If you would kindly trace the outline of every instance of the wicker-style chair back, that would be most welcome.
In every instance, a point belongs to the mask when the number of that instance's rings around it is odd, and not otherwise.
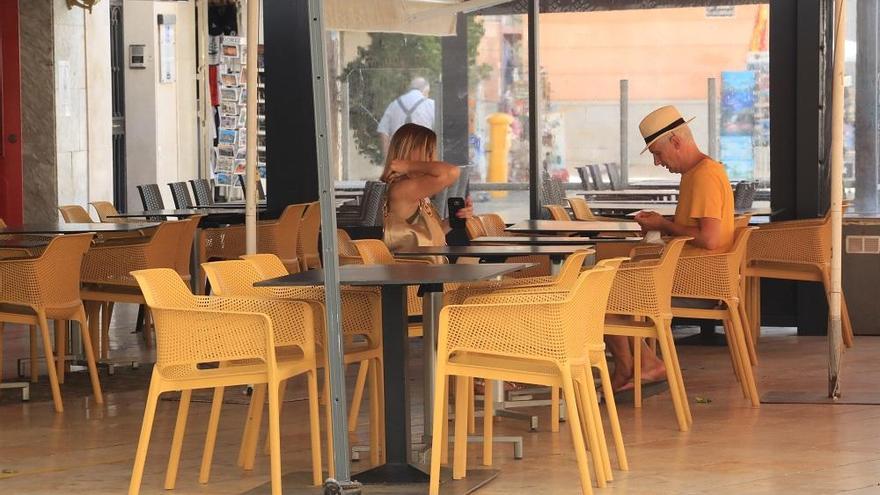
[[[741,210],[751,208],[757,189],[757,182],[745,181],[739,181],[734,189],[734,209]]]
[[[578,174],[581,181],[582,188],[587,191],[595,189],[592,180],[588,167],[584,166],[581,166],[576,168]]]
[[[622,183],[620,169],[619,165],[616,163],[605,163],[604,166],[607,172],[611,189],[614,190],[620,190],[624,188]]]
[[[734,229],[745,228],[743,227],[748,227],[751,220],[752,216],[751,214],[745,214],[741,215],[734,215]]]
[[[137,189],[142,202],[143,207],[145,211],[165,209],[164,203],[158,184],[147,184],[145,185],[138,185]]]
[[[586,166],[588,169],[596,190],[607,190],[611,188],[610,183],[605,181],[603,175],[602,165],[598,164],[591,164]]]
[[[300,226],[303,219],[303,213],[306,209],[307,204],[295,204],[286,206],[280,217],[275,222],[268,222],[258,227],[259,231],[258,248],[260,252],[276,254],[287,264],[294,265],[294,260],[299,261],[298,253],[300,240]]]
[[[467,219],[465,225],[468,236],[471,240],[476,238],[486,236],[487,234],[482,222],[478,217],[472,217]]]
[[[381,240],[375,239],[360,239],[352,242],[364,264],[370,265],[373,264],[395,264],[395,259],[385,243]]]
[[[100,222],[107,223],[125,223],[125,218],[116,218],[112,215],[117,215],[119,212],[111,202],[105,201],[95,201],[90,203],[98,215]]]
[[[178,221],[162,222],[148,241],[142,243],[102,246],[96,246],[88,251],[83,261],[81,278],[84,283],[107,285],[123,285],[130,286],[137,285],[130,272],[136,270],[151,268],[168,268],[174,270],[178,277],[189,275],[189,252],[198,218]]]
[[[619,268],[609,299],[608,313],[655,318],[659,320],[671,318],[671,291],[677,263],[682,250],[689,237],[680,237],[669,240],[664,247],[658,259],[647,262],[626,263]]]
[[[362,264],[363,262],[352,240],[346,231],[342,229],[337,229],[337,242],[340,265],[355,264]]]
[[[547,292],[524,294],[520,296],[494,296],[516,298],[516,302],[504,304],[492,303],[492,294],[470,298],[467,304],[446,306],[441,312],[438,353],[447,356],[457,352],[471,352],[513,358],[547,360],[561,368],[583,359],[591,341],[601,340],[608,297],[616,271],[613,267],[597,267],[580,273],[570,293],[561,299],[559,293]]]
[[[506,235],[506,225],[501,216],[495,213],[489,213],[487,214],[477,215],[485,231],[487,236],[501,236]]]
[[[593,214],[586,199],[582,197],[569,197],[567,199],[572,210],[575,220],[590,221],[597,219]]]
[[[69,317],[74,309],[81,308],[80,289],[80,268],[85,254],[90,246],[93,234],[55,236],[38,258],[14,259],[0,261],[0,279],[5,282],[0,284],[0,304],[27,306],[36,311],[45,311],[50,319],[54,310],[59,310]]]
[[[173,200],[175,204],[175,209],[188,209],[193,208],[194,204],[189,192],[189,190],[185,182],[175,182],[167,184],[171,191]]]
[[[566,221],[570,221],[571,217],[563,206],[553,204],[543,205],[549,212],[552,220]]]
[[[270,254],[255,254],[253,255],[244,255],[240,258],[251,263],[264,279],[271,278],[275,278],[287,275],[290,273],[287,269],[282,261],[277,256]]]
[[[208,179],[194,179],[189,181],[195,200],[197,206],[209,206],[215,204],[214,200],[213,189]]]
[[[733,245],[727,253],[712,254],[688,255],[681,256],[676,269],[672,291],[672,296],[700,299],[731,301],[739,296],[740,273],[747,250],[749,239],[754,228],[748,227],[735,230]]]
[[[362,200],[362,213],[361,225],[366,226],[381,226],[384,220],[383,213],[385,202],[385,193],[387,189],[387,184],[380,181],[368,181],[365,186],[364,193]]]
[[[299,240],[297,244],[297,255],[304,270],[315,268],[319,268],[321,265],[318,245],[321,222],[320,202],[309,203],[303,215],[299,228]]]
[[[79,205],[65,205],[57,207],[66,223],[93,223],[93,220],[85,209]]]

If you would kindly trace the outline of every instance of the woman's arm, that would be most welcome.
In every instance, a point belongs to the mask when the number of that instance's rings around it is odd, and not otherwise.
[[[392,201],[408,203],[412,203],[433,195],[447,188],[458,180],[460,173],[459,167],[445,162],[425,162],[402,160],[394,160],[390,168],[389,181],[393,183],[397,177],[406,176],[407,180],[398,181],[390,192]]]

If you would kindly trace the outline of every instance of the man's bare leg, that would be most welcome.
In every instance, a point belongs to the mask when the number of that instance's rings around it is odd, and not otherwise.
[[[614,358],[615,364],[614,372],[612,376],[612,387],[615,391],[626,387],[633,377],[633,353],[629,338],[624,336],[608,335],[605,338],[606,345]],[[646,381],[656,381],[665,378],[666,374],[665,365],[647,345],[642,340],[641,350],[642,378]]]

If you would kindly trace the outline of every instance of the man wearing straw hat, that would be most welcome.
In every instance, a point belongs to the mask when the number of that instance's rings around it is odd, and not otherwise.
[[[689,236],[694,238],[689,244],[687,253],[725,252],[732,246],[734,231],[734,207],[733,192],[723,165],[701,152],[694,140],[688,124],[693,118],[685,121],[674,106],[664,106],[650,113],[640,122],[639,129],[646,143],[645,151],[652,152],[655,165],[664,167],[671,172],[682,175],[678,202],[674,219],[669,220],[655,212],[645,211],[638,213],[635,218],[645,231],[659,231],[662,235],[675,236]]]
[[[694,237],[686,248],[688,254],[724,252],[732,246],[734,231],[734,205],[732,189],[723,166],[699,150],[688,124],[693,118],[686,121],[674,106],[664,106],[652,112],[643,119],[638,127],[647,145],[641,152],[651,151],[655,164],[682,175],[678,202],[674,219],[670,220],[653,211],[644,211],[637,214],[635,219],[645,231],[659,231],[662,235]],[[611,386],[615,392],[633,389],[633,354],[627,337],[608,335],[605,340],[615,360],[615,368]],[[642,377],[645,383],[664,380],[667,372],[663,363],[643,342],[641,348]]]

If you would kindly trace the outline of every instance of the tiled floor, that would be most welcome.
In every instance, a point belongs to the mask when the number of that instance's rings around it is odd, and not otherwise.
[[[680,353],[694,417],[692,432],[678,432],[668,392],[647,399],[641,411],[621,404],[620,413],[631,470],[614,472],[615,480],[606,488],[593,490],[598,494],[773,494],[880,493],[880,405],[763,405],[758,409],[751,408],[734,380],[725,348],[680,346]],[[63,415],[55,414],[49,402],[0,406],[0,494],[121,493],[126,491],[143,411],[145,389],[107,395],[103,408],[86,399],[67,399]],[[538,432],[528,433],[525,423],[507,419],[497,421],[496,435],[521,435],[524,440],[524,460],[513,460],[509,444],[495,446],[495,466],[502,474],[477,494],[484,495],[519,494],[579,494],[575,462],[564,423],[561,434],[548,433],[548,408],[534,408],[542,424]],[[224,405],[211,482],[203,486],[196,481],[209,405],[205,403],[192,403],[176,494],[238,494],[268,482],[267,459],[260,454],[254,472],[243,472],[235,464],[246,405]],[[760,340],[758,375],[760,392],[787,390],[813,391],[820,396],[826,389],[826,343],[822,337],[799,338],[784,332],[773,332]],[[878,391],[880,338],[860,337],[844,359],[843,392],[870,394]],[[282,419],[283,466],[286,472],[309,470],[308,438],[305,402],[293,402],[285,406]],[[161,493],[177,402],[161,400],[141,493]],[[114,355],[147,358],[151,354],[125,330],[115,329]],[[7,378],[14,370],[14,358],[28,354],[20,332],[7,331],[4,353]],[[480,466],[481,447],[473,444],[469,451],[469,466]],[[362,424],[360,439],[366,441],[366,424]],[[129,320],[133,313],[122,312],[119,319]],[[426,487],[417,487],[412,493],[426,493]],[[114,379],[102,372],[102,382]],[[411,384],[417,388],[422,381],[416,378]],[[367,468],[363,460],[354,469]]]

